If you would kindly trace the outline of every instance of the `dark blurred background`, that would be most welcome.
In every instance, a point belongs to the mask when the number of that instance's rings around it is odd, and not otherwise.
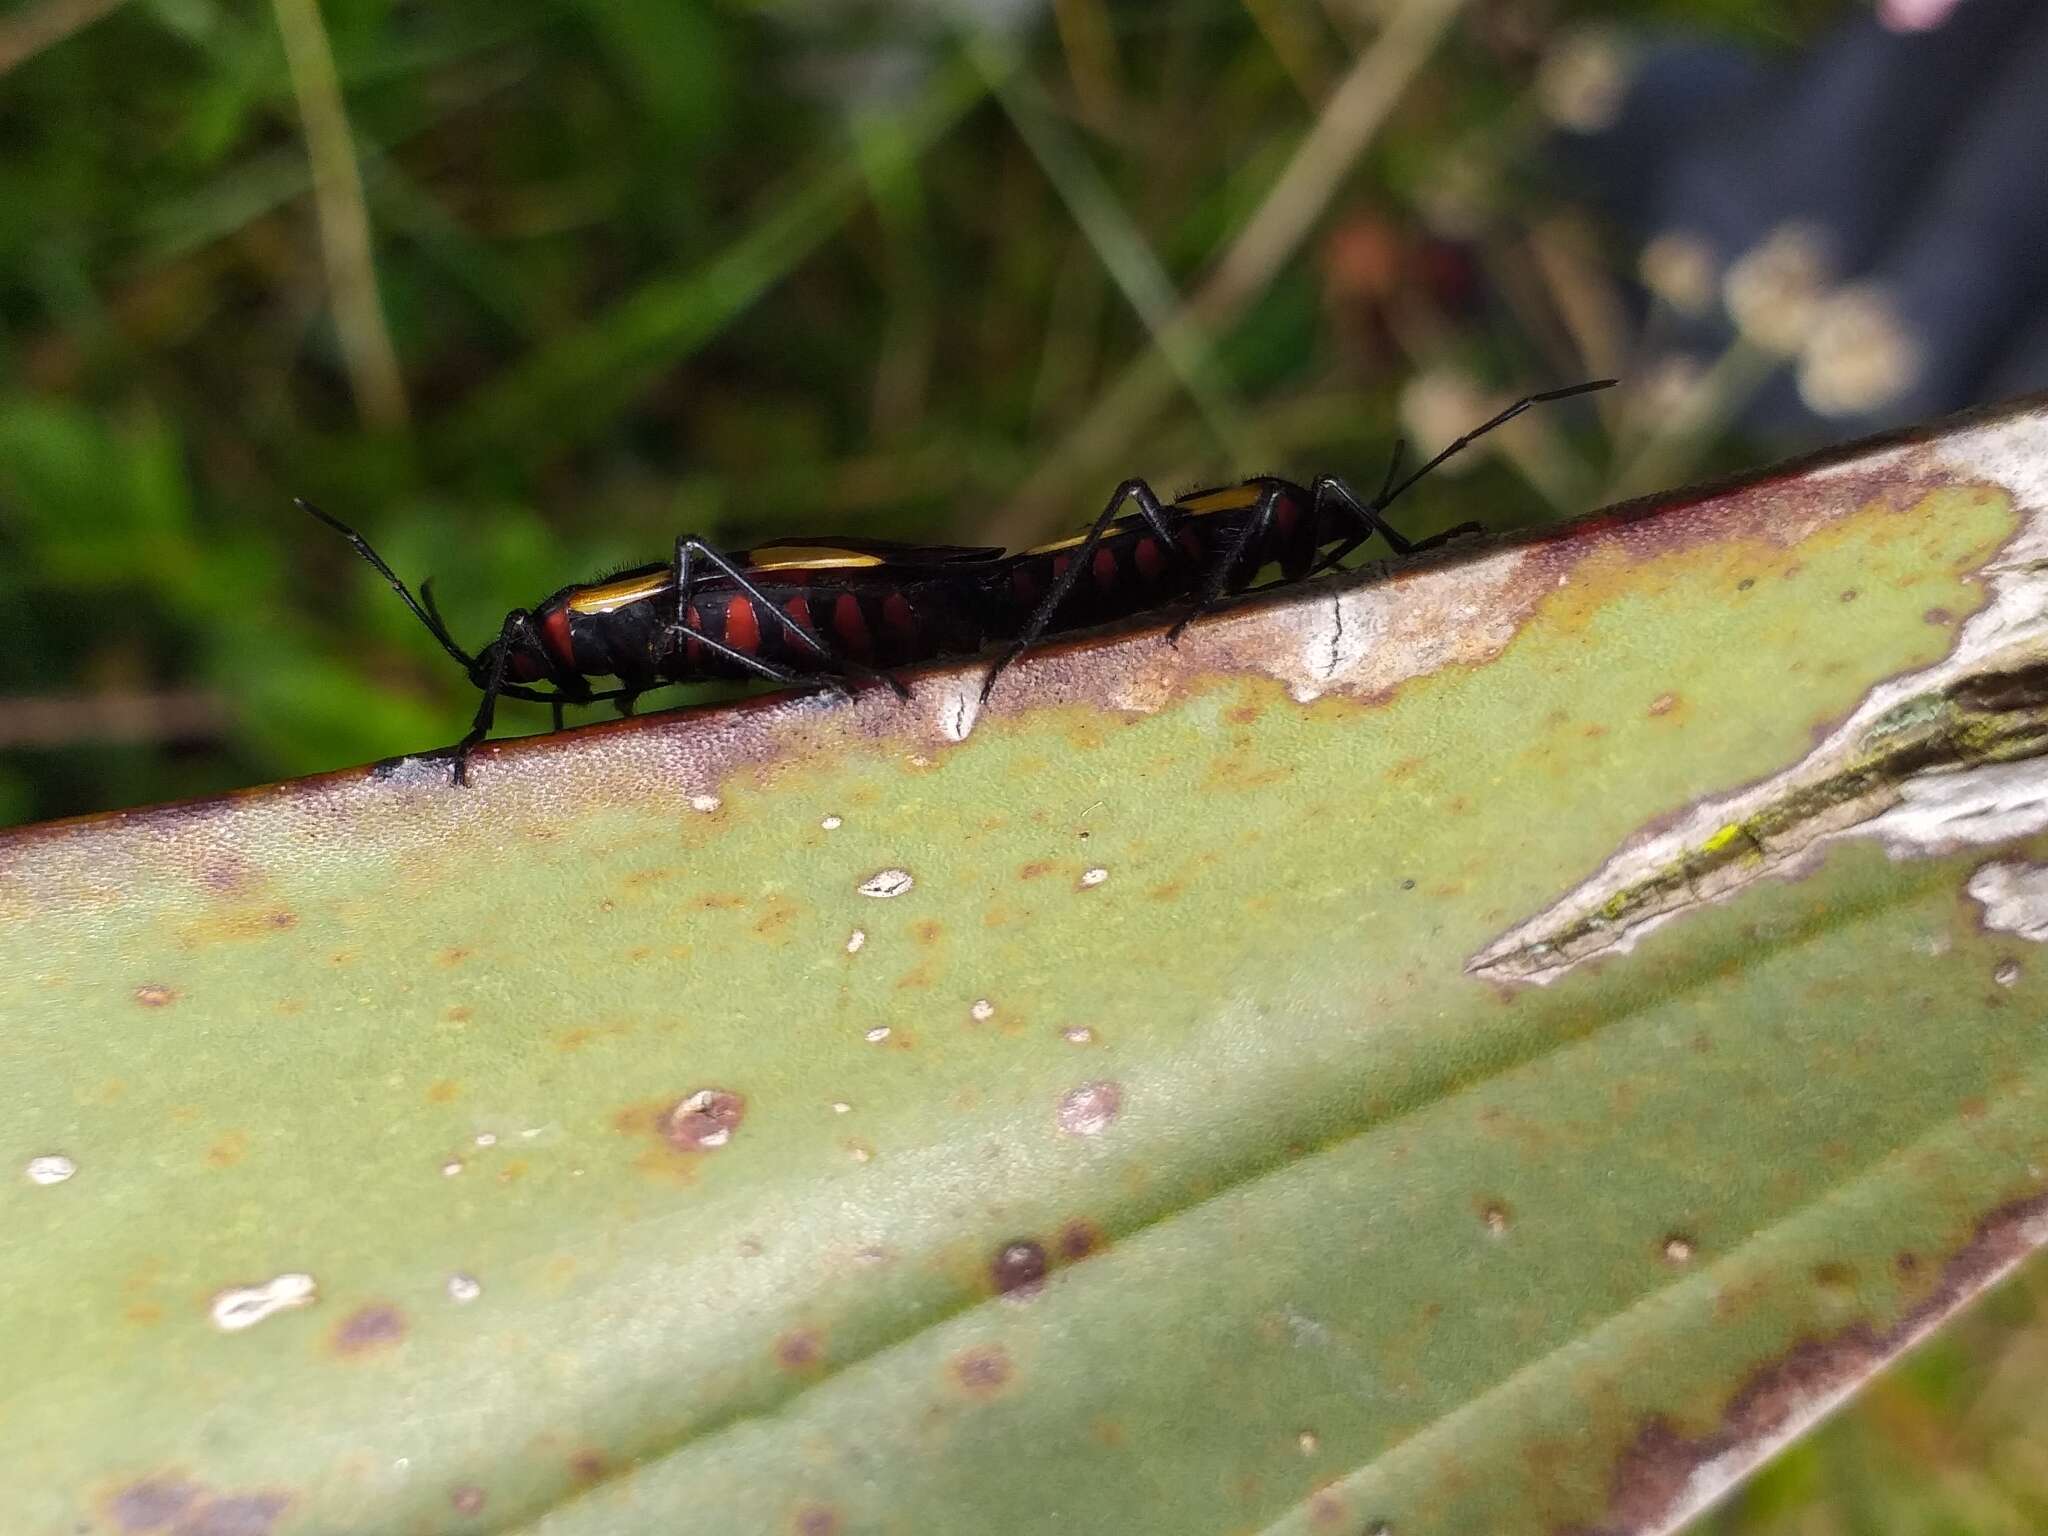
[[[1397,432],[1433,448],[1520,392],[1615,373],[1624,388],[1526,417],[1425,487],[1403,514],[1421,532],[1470,517],[1509,528],[2048,383],[2048,9],[2031,0],[1724,0],[1605,6],[1568,0],[1196,0],[1192,3],[682,4],[669,0],[19,0],[0,12],[0,825],[203,793],[448,743],[467,721],[472,691],[373,575],[290,503],[302,494],[357,522],[407,576],[431,574],[457,633],[481,644],[507,608],[618,563],[659,557],[685,528],[734,545],[765,533],[858,532],[1022,544],[1080,523],[1125,474],[1180,486],[1267,470],[1376,478]],[[1741,1532],[2030,1532],[2048,1529],[2048,1285],[2037,1270],[1975,1313],[1708,1522]],[[540,711],[508,705],[508,728],[541,728]]]

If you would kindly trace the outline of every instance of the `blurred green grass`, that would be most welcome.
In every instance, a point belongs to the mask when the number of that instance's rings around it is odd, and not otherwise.
[[[359,524],[403,574],[432,575],[455,632],[481,643],[507,608],[613,565],[657,556],[683,528],[735,545],[762,534],[830,531],[1020,542],[1080,523],[1127,473],[1179,486],[1270,469],[1376,477],[1400,429],[1437,442],[1470,424],[1483,390],[1505,395],[1607,372],[1616,340],[1582,320],[1612,298],[1619,251],[1542,189],[1533,81],[1546,45],[1576,19],[1672,19],[1790,48],[1841,11],[1835,0],[1606,6],[1526,0],[1390,0],[1379,6],[1216,0],[1160,7],[1073,0],[963,12],[947,27],[922,8],[361,0],[234,7],[216,0],[27,0],[0,15],[0,819],[2,824],[199,794],[448,743],[468,720],[471,690],[370,572],[289,503],[302,494]],[[2048,1360],[2038,1267],[1713,1517],[1724,1532],[2013,1531],[2048,1529],[2048,1417],[2024,1387]],[[1580,511],[1624,484],[1614,465],[1658,443],[1612,402],[1531,429],[1465,475],[1435,479],[1404,515],[1422,531],[1474,516],[1500,528]],[[1375,117],[1307,182],[1289,182],[1363,70],[1392,63],[1405,36],[1414,55]],[[1690,472],[1748,463],[1742,444],[1706,439],[1672,456]],[[509,729],[541,729],[545,712],[512,705]]]

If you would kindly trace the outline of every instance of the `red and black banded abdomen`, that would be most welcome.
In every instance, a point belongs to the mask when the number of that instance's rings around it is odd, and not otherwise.
[[[1257,480],[1189,496],[1166,510],[1174,537],[1170,545],[1143,519],[1129,516],[1106,529],[1052,620],[1056,630],[1108,623],[1180,604],[1196,596],[1214,575],[1215,563],[1233,550],[1257,517],[1258,500],[1272,488],[1271,514],[1223,590],[1242,591],[1263,568],[1277,564],[1286,578],[1297,579],[1312,569],[1326,536],[1315,525],[1302,489],[1282,480]],[[1009,623],[1020,626],[1043,597],[1082,556],[1083,537],[1017,554],[1007,564],[1002,595]]]
[[[667,681],[755,677],[755,671],[704,643],[708,639],[733,652],[798,674],[837,673],[843,661],[883,670],[948,656],[970,656],[985,644],[986,635],[970,584],[876,579],[848,580],[835,571],[830,578],[755,584],[772,609],[727,583],[707,584],[691,595],[682,622],[696,632],[663,652],[659,672]],[[830,653],[824,660],[791,629],[800,625]]]
[[[1170,548],[1147,525],[1119,526],[1108,531],[1093,550],[1054,617],[1054,628],[1072,628],[1112,622],[1181,600],[1195,592],[1212,556],[1206,519],[1187,519],[1176,532],[1176,548]],[[1081,540],[1019,553],[1008,562],[994,606],[1000,608],[1006,633],[1015,634],[1046,594],[1081,556]]]

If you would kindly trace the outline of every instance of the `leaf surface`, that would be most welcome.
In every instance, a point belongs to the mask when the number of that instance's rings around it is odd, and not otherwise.
[[[460,793],[423,760],[0,839],[0,1083],[7,1097],[0,1468],[21,1529],[218,1536],[321,1531],[1646,1531],[1670,1529],[2048,1237],[2048,770],[2043,769],[2048,418],[2032,405],[1386,576],[1298,589],[1198,625],[1172,650],[1154,629],[1054,648],[1011,673],[978,713],[976,668],[925,673],[910,702],[780,699],[620,722],[489,749]]]

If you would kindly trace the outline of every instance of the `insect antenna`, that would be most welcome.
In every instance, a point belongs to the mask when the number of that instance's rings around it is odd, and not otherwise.
[[[1398,439],[1379,493],[1369,502],[1363,502],[1341,481],[1328,476],[1317,482],[1318,506],[1327,491],[1359,524],[1358,530],[1316,561],[1305,575],[1312,576],[1336,567],[1377,531],[1398,554],[1410,554],[1479,527],[1470,523],[1416,544],[1405,540],[1379,515],[1393,502],[1439,466],[1478,439],[1536,404],[1562,399],[1611,387],[1617,380],[1602,379],[1529,395],[1511,404],[1488,421],[1457,438],[1406,478],[1397,478],[1406,443]]]
[[[1392,483],[1392,470],[1390,466],[1388,483],[1374,502],[1375,510],[1382,510],[1435,469],[1480,438],[1518,416],[1536,404],[1559,400],[1612,387],[1618,380],[1602,379],[1533,394],[1518,400],[1484,423],[1457,438],[1419,468],[1396,484]],[[1395,462],[1400,458],[1397,447]]]
[[[477,660],[456,643],[432,603],[430,583],[423,583],[421,592],[426,601],[423,605],[362,536],[353,529],[303,498],[295,498],[295,505],[340,534],[352,545],[358,554],[380,574],[452,658],[468,672],[476,671]]]
[[[450,633],[438,608],[432,589],[432,576],[422,579],[418,594],[420,602],[430,622],[430,627],[445,646],[452,648],[449,638]]]

